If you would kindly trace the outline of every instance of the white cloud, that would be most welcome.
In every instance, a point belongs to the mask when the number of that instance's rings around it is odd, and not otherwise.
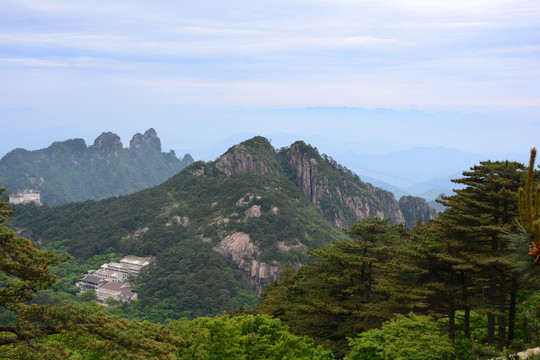
[[[0,17],[0,44],[4,50],[0,62],[0,72],[4,77],[25,78],[25,84],[49,84],[52,88],[108,87],[111,98],[121,98],[122,84],[131,81],[140,86],[158,89],[164,95],[168,89],[185,95],[191,89],[211,90],[210,100],[220,103],[293,104],[314,104],[318,101],[339,104],[361,105],[361,101],[390,104],[419,103],[494,103],[498,101],[536,103],[540,90],[532,84],[538,81],[538,42],[533,36],[540,9],[536,2],[521,0],[460,0],[448,2],[420,0],[383,0],[378,2],[354,0],[303,0],[256,2],[240,0],[190,2],[105,1],[9,0]],[[205,102],[203,90],[198,94],[187,97],[191,100]],[[32,71],[33,78],[23,72],[24,68],[42,68],[48,71]],[[11,22],[2,27],[2,15]]]

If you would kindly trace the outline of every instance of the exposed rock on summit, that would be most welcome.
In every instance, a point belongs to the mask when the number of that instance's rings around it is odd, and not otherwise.
[[[418,220],[424,223],[428,221],[437,217],[437,211],[429,205],[425,199],[417,197],[411,196],[402,196],[399,201],[399,205],[405,217],[405,223],[408,227],[412,227]]]
[[[246,210],[245,214],[244,221],[246,221],[250,218],[256,217],[255,218],[262,216],[261,215],[261,206],[259,205],[254,205],[247,210]]]
[[[133,136],[130,142],[129,150],[136,153],[147,152],[147,151],[160,153],[162,151],[161,142],[156,132],[152,127],[143,134],[138,133]]]
[[[404,223],[404,217],[393,195],[389,192],[361,182],[359,178],[341,168],[330,160],[322,158],[316,149],[300,141],[293,144],[284,154],[295,175],[297,183],[305,195],[323,214],[329,220],[338,228],[346,228],[351,226],[359,220],[371,217],[390,218],[392,224]]]
[[[137,134],[132,138],[129,149],[123,147],[120,137],[112,132],[104,132],[96,138],[92,146],[87,147],[84,139],[73,139],[55,142],[45,149],[31,151],[17,149],[5,155],[0,161],[0,183],[11,191],[16,192],[30,187],[41,191],[41,200],[51,206],[59,205],[74,201],[95,200],[127,194],[161,183],[194,161],[188,153],[182,160],[177,159],[174,151],[167,153],[161,153],[161,142],[154,129],[149,129],[143,134]]]
[[[216,168],[228,177],[239,174],[252,173],[262,175],[269,175],[280,176],[280,172],[278,167],[275,150],[268,141],[268,140],[262,137],[256,137],[232,147],[223,155],[219,158],[215,164]]]
[[[99,137],[95,139],[94,144],[90,148],[90,150],[95,152],[98,157],[110,157],[113,155],[118,158],[120,152],[123,147],[121,140],[119,136],[111,132],[103,132]]]

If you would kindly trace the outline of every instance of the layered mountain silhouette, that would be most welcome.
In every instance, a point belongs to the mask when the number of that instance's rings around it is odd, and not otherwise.
[[[52,206],[90,199],[99,199],[132,193],[161,183],[195,161],[187,153],[183,159],[178,159],[173,151],[166,153],[162,152],[160,139],[153,128],[142,134],[133,135],[129,148],[124,148],[118,135],[110,132],[103,133],[88,147],[83,139],[74,139],[54,143],[46,149],[30,151],[21,148],[13,150],[0,159],[0,185],[7,188],[11,193],[30,188],[40,190],[42,201]]]
[[[342,230],[367,217],[390,218],[391,223],[411,225],[419,220],[426,221],[436,215],[423,198],[405,197],[398,202],[390,192],[374,187],[311,146],[299,141],[277,151],[264,137],[255,137],[232,147],[214,162],[195,162],[160,185],[128,195],[103,200],[73,203],[53,208],[30,206],[19,207],[19,216],[10,223],[21,234],[45,244],[64,240],[70,253],[77,257],[86,258],[106,252],[156,257],[155,263],[139,280],[138,290],[142,304],[149,306],[165,301],[178,315],[198,308],[196,315],[216,313],[242,304],[246,288],[256,295],[277,278],[286,263],[297,266],[308,261],[307,249],[321,247],[346,238]],[[219,294],[218,299],[208,298],[209,294]]]

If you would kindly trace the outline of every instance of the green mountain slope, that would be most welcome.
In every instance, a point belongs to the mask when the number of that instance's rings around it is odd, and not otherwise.
[[[357,219],[371,216],[392,217],[395,223],[403,222],[403,216],[396,201],[391,194],[364,183],[330,159],[320,156],[316,149],[299,142],[277,152],[263,137],[256,137],[231,148],[215,162],[196,162],[158,186],[132,194],[104,200],[69,204],[55,208],[30,206],[16,207],[19,214],[10,225],[31,239],[44,244],[69,239],[69,252],[75,256],[86,258],[96,254],[111,252],[156,257],[155,264],[140,277],[137,288],[143,306],[169,307],[179,316],[209,315],[253,302],[247,290],[259,295],[265,286],[274,281],[285,264],[290,263],[296,266],[307,261],[306,249],[319,247],[346,238],[339,227],[354,223]]]
[[[112,133],[103,133],[97,138],[92,146],[87,147],[84,139],[75,139],[54,143],[46,149],[31,151],[23,149],[15,149],[0,159],[0,183],[11,192],[15,192],[30,188],[41,190],[42,201],[54,206],[76,201],[83,201],[89,199],[99,199],[131,193],[161,183],[194,161],[188,153],[182,160],[176,158],[174,152],[162,153],[160,139],[152,128],[143,133],[134,135],[128,148],[123,148],[120,138]]]

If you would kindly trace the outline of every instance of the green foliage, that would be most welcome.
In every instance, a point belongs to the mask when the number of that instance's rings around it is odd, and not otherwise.
[[[97,301],[97,294],[95,290],[93,289],[88,289],[79,296],[80,301],[85,302],[93,303]],[[110,304],[109,300],[113,301],[117,301],[112,297],[111,297],[107,299],[107,304]]]
[[[242,306],[252,306],[257,298],[250,294],[246,282],[230,263],[213,249],[227,236],[239,232],[247,233],[258,250],[258,261],[281,266],[287,263],[297,264],[309,261],[304,248],[320,248],[332,241],[346,238],[343,234],[332,226],[306,198],[297,185],[286,176],[251,173],[238,174],[226,177],[216,167],[216,163],[196,163],[162,184],[130,195],[103,200],[69,204],[56,208],[28,206],[18,207],[18,217],[9,224],[13,227],[24,230],[26,236],[47,246],[58,247],[77,258],[77,262],[70,263],[71,276],[67,273],[58,286],[62,286],[62,293],[53,288],[57,299],[67,300],[70,284],[87,270],[82,264],[95,257],[111,252],[120,255],[156,256],[155,264],[142,274],[136,286],[140,301],[126,308],[123,304],[113,310],[138,319],[150,319],[156,315],[162,322],[185,317],[210,316]],[[254,138],[254,144],[247,143],[246,148],[258,148],[258,161],[264,158],[265,167],[272,157],[270,168],[279,166],[278,172],[284,173],[282,160],[272,148]],[[260,208],[260,216],[247,217],[248,210]],[[161,316],[150,310],[158,307],[162,310]],[[289,251],[282,250],[283,246],[290,247]],[[193,175],[203,170],[200,176]]]
[[[140,306],[155,310],[160,308],[173,310],[170,315],[172,319],[187,318],[194,318],[200,316],[212,316],[225,311],[231,310],[240,305],[251,306],[255,303],[256,299],[254,295],[248,293],[240,274],[228,267],[224,258],[219,254],[213,251],[210,244],[204,243],[199,239],[181,243],[165,251],[157,254],[156,263],[162,266],[151,266],[141,273],[137,281],[137,289],[140,299]],[[157,322],[152,313],[143,317]]]
[[[26,239],[18,236],[10,229],[6,228],[4,224],[7,219],[12,213],[7,208],[8,203],[0,202],[0,307],[9,308],[17,307],[23,302],[33,298],[38,290],[48,287],[55,281],[55,277],[50,271],[50,266],[59,264],[66,259],[62,256],[56,255],[50,252],[41,250],[35,248],[33,243]],[[0,187],[0,194],[6,190]]]
[[[16,334],[27,342],[16,344],[0,346],[0,351],[11,358],[38,359],[147,359],[173,359],[179,348],[185,345],[185,341],[172,335],[166,326],[147,322],[130,321],[106,315],[101,307],[97,305],[83,307],[65,304],[60,304],[55,306],[46,306],[30,305],[21,309],[19,319],[10,331]]]
[[[513,340],[515,325],[516,292],[522,286],[516,272],[516,263],[512,257],[512,248],[506,234],[517,230],[518,204],[516,194],[525,177],[525,169],[522,164],[506,161],[484,161],[463,173],[464,178],[452,181],[467,186],[456,191],[456,195],[443,198],[442,203],[449,208],[435,220],[434,232],[441,232],[444,245],[438,256],[441,261],[440,268],[433,271],[444,271],[447,279],[438,294],[445,294],[447,301],[441,303],[450,318],[449,329],[452,338],[455,331],[453,319],[456,310],[464,310],[466,314],[473,310],[487,315],[487,331],[485,341],[491,344],[497,342],[500,351]],[[464,321],[465,333],[468,338],[468,322]]]
[[[334,358],[331,353],[314,344],[313,340],[306,337],[300,337],[290,334],[286,327],[282,325],[279,320],[259,315],[247,315],[238,317],[221,316],[213,318],[199,318],[193,321],[186,321],[171,323],[172,334],[185,340],[187,345],[180,350],[179,354],[180,358],[188,360],[221,359],[236,359],[240,360],[257,359],[279,360],[286,359],[317,359],[321,360]]]
[[[416,282],[422,274],[410,260],[415,250],[407,230],[400,226],[388,226],[388,220],[371,218],[359,222],[347,231],[353,239],[336,242],[330,246],[309,252],[315,262],[304,265],[294,274],[290,268],[284,274],[280,282],[268,288],[262,296],[256,310],[260,313],[266,313],[279,317],[296,333],[309,336],[332,349],[338,354],[344,354],[347,350],[346,338],[366,330],[379,326],[385,320],[392,318],[395,312],[407,312],[414,308],[423,308],[423,299],[428,291]]]
[[[133,137],[139,139],[137,147],[123,148],[118,136],[111,133],[104,133],[97,139],[93,146],[87,147],[83,139],[76,139],[53,143],[49,148],[33,151],[15,149],[0,159],[0,184],[9,188],[13,193],[28,188],[36,188],[41,191],[42,201],[52,206],[90,199],[101,199],[130,193],[159,184],[189,165],[193,160],[188,154],[181,160],[175,157],[173,153],[162,153],[159,139],[152,128],[143,135],[139,134]]]
[[[411,312],[408,316],[401,315],[397,315],[394,319],[383,324],[381,329],[372,329],[361,334],[355,339],[350,340],[351,352],[344,360],[451,360],[455,359],[455,352],[451,342],[446,335],[441,332],[436,323],[431,317],[416,315]]]
[[[530,160],[525,184],[525,188],[519,188],[518,202],[519,206],[520,223],[521,227],[517,233],[513,236],[515,247],[520,253],[520,257],[525,258],[523,253],[529,250],[528,255],[533,256],[535,260],[527,261],[521,269],[530,277],[540,278],[540,271],[538,266],[540,255],[540,185],[538,185],[533,196],[534,170],[536,155],[536,148],[532,148],[531,153]]]

